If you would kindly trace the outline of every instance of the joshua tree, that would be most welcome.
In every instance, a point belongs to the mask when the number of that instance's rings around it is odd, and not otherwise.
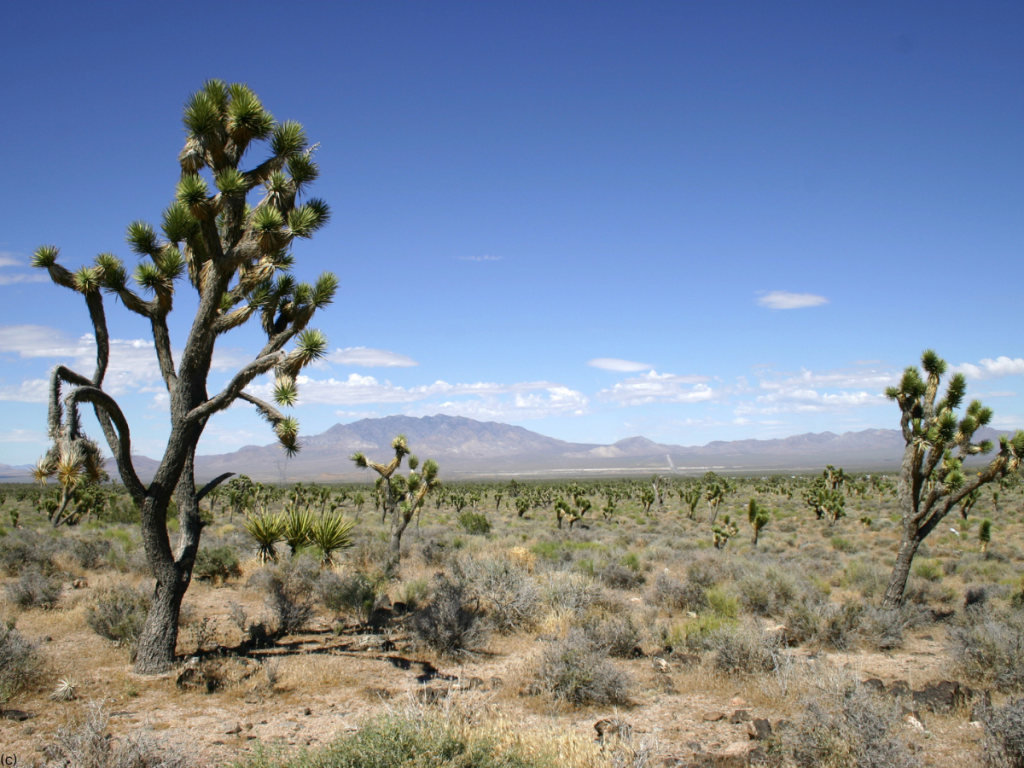
[[[966,378],[958,373],[949,378],[944,398],[936,402],[941,379],[947,369],[946,362],[929,349],[921,355],[924,378],[916,366],[906,367],[899,386],[886,389],[886,396],[897,403],[901,412],[901,427],[906,446],[897,484],[903,531],[896,562],[882,603],[886,607],[895,607],[902,603],[912,561],[920,545],[950,511],[977,489],[1018,470],[1024,453],[1024,431],[1017,431],[1012,438],[1001,436],[998,454],[975,476],[967,476],[961,464],[969,456],[988,453],[994,448],[990,441],[972,442],[976,431],[991,421],[992,411],[976,400],[972,401],[961,418],[955,412],[963,403],[966,390]]]
[[[422,473],[417,473],[419,461],[410,451],[405,435],[398,435],[392,442],[391,446],[395,452],[394,457],[386,466],[370,461],[361,451],[352,455],[351,460],[360,468],[371,468],[379,474],[381,504],[385,521],[390,516],[390,550],[385,569],[388,574],[395,574],[400,563],[401,538],[412,518],[423,505],[428,494],[440,487],[439,467],[436,461],[429,459],[424,463]],[[410,472],[407,478],[395,473],[407,455]]]
[[[194,452],[210,418],[239,400],[250,402],[272,426],[287,453],[297,451],[298,423],[245,390],[255,378],[274,370],[276,378],[273,400],[285,407],[297,400],[296,378],[302,368],[323,355],[328,342],[322,333],[306,328],[316,311],[332,303],[338,279],[326,272],[313,284],[297,283],[291,275],[293,240],[310,237],[328,221],[328,208],[321,200],[299,198],[319,173],[302,127],[294,122],[277,123],[248,86],[211,80],[188,100],[184,108],[185,146],[178,158],[181,170],[174,199],[162,215],[162,239],[151,225],[140,220],[129,225],[126,240],[140,261],[133,274],[135,284],[153,296],[148,300],[132,289],[125,265],[112,254],[100,254],[93,264],[72,273],[59,264],[57,247],[41,246],[33,255],[33,266],[46,270],[54,283],[83,295],[97,346],[97,366],[91,377],[59,365],[50,376],[48,427],[52,446],[37,467],[39,477],[98,476],[101,465],[97,446],[82,432],[81,405],[92,405],[125,487],[141,511],[144,548],[157,585],[138,646],[135,671],[159,674],[174,662],[180,604],[188,586],[202,528],[198,504],[226,475],[197,490],[194,475]],[[112,394],[104,389],[110,345],[103,293],[113,294],[130,311],[149,322],[160,373],[169,396],[170,434],[153,480],[148,486],[140,480],[133,464],[129,422]],[[218,393],[208,394],[208,379],[218,338],[257,317],[267,337],[264,346]],[[177,286],[184,275],[196,293],[196,311],[176,365],[168,320]],[[172,550],[165,519],[173,495],[179,511],[180,531],[176,550]],[[270,157],[247,171],[240,167],[244,156],[261,142],[267,142]]]
[[[756,548],[758,543],[760,531],[770,522],[770,514],[767,509],[757,504],[756,500],[752,498],[749,503],[748,508],[748,519],[753,531],[752,545]]]
[[[721,482],[714,482],[706,487],[704,497],[708,504],[710,512],[710,522],[714,525],[720,506],[726,495],[726,488]]]
[[[984,519],[979,526],[979,541],[981,551],[984,555],[987,551],[991,538],[992,522],[988,519]]]
[[[698,485],[692,485],[680,491],[680,497],[687,509],[687,515],[690,520],[694,519],[695,515],[695,511],[702,497],[701,490]]]
[[[969,514],[974,505],[976,504],[979,498],[979,493],[977,489],[964,497],[960,504],[960,510],[961,516],[964,520],[968,519]]]
[[[716,524],[712,525],[713,540],[715,548],[721,550],[725,547],[730,539],[738,533],[738,528],[732,521],[729,515],[724,515],[721,524]]]

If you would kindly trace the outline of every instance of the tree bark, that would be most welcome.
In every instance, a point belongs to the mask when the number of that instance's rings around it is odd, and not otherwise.
[[[889,608],[899,607],[903,603],[905,591],[913,559],[921,542],[919,538],[909,531],[905,530],[903,536],[900,547],[890,580],[882,601],[882,607]]]

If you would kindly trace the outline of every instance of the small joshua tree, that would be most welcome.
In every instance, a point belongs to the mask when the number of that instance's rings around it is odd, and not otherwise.
[[[183,118],[186,133],[174,198],[162,215],[161,233],[143,220],[128,225],[127,242],[139,261],[131,277],[121,260],[109,253],[99,254],[93,264],[72,272],[58,263],[59,249],[46,245],[35,250],[32,266],[45,270],[53,282],[84,297],[97,347],[96,368],[91,377],[59,365],[52,372],[49,390],[48,430],[52,445],[37,467],[38,478],[56,477],[62,488],[74,488],[83,478],[100,479],[103,469],[97,445],[83,433],[80,408],[92,406],[127,492],[141,511],[142,541],[155,582],[151,605],[138,646],[135,671],[142,674],[163,673],[174,663],[181,601],[190,582],[202,528],[198,502],[230,473],[197,490],[194,473],[195,451],[209,419],[239,401],[250,402],[271,425],[286,452],[297,451],[298,423],[245,390],[257,378],[273,370],[276,380],[273,398],[279,407],[296,403],[299,371],[326,352],[327,337],[307,327],[316,312],[333,301],[338,278],[326,272],[313,284],[298,283],[291,274],[293,241],[311,236],[329,220],[328,205],[317,199],[300,200],[319,172],[301,124],[276,121],[247,86],[210,80],[186,102]],[[139,478],[133,462],[129,422],[113,394],[103,388],[111,349],[103,294],[111,295],[150,326],[161,378],[169,396],[169,436],[153,481],[146,486]],[[267,339],[250,362],[240,368],[221,391],[209,394],[208,385],[217,340],[256,318]],[[176,362],[168,319],[182,278],[195,290],[195,314]],[[180,529],[176,550],[171,548],[166,515],[173,496],[178,504]],[[270,156],[251,168],[243,168],[241,162],[264,142]]]
[[[980,524],[978,537],[982,554],[987,553],[988,546],[991,540],[992,524],[991,520],[985,519]]]
[[[906,444],[897,485],[903,530],[896,561],[883,601],[883,607],[892,608],[902,603],[913,559],[920,545],[950,511],[977,489],[1017,471],[1024,456],[1024,431],[1018,431],[1011,437],[1001,436],[998,454],[980,471],[970,478],[961,465],[966,457],[992,452],[994,445],[989,441],[973,442],[975,432],[991,421],[992,411],[977,400],[971,402],[961,417],[956,412],[963,403],[966,391],[966,379],[960,372],[950,377],[944,397],[936,402],[942,377],[948,366],[934,351],[928,350],[921,355],[924,378],[916,366],[906,367],[899,385],[886,389],[886,396],[898,404],[901,414],[901,429]]]
[[[729,515],[724,515],[720,523],[712,525],[713,540],[715,548],[719,550],[724,549],[730,539],[738,533],[738,528],[732,521]]]
[[[695,516],[696,508],[701,500],[702,496],[700,485],[692,485],[680,490],[680,497],[684,504],[687,510],[687,517],[692,520]]]
[[[757,547],[760,533],[768,524],[770,520],[770,513],[766,508],[762,507],[752,498],[749,503],[748,508],[748,519],[753,531],[753,536],[752,543],[755,548]]]
[[[395,452],[394,458],[386,465],[370,461],[361,451],[352,455],[351,459],[358,468],[370,468],[378,473],[383,520],[390,518],[390,540],[389,557],[385,567],[386,573],[395,574],[400,564],[401,537],[414,516],[423,505],[428,494],[440,487],[441,482],[438,476],[439,467],[436,461],[429,459],[425,462],[421,473],[417,473],[419,459],[410,453],[406,437],[399,434],[392,442],[391,446]],[[410,474],[406,477],[396,473],[407,455]]]

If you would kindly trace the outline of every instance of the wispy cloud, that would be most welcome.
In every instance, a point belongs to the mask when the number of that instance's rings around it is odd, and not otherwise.
[[[795,293],[783,291],[772,291],[760,296],[757,300],[758,305],[772,309],[780,309],[784,310],[804,308],[818,306],[828,303],[828,299],[820,295]]]
[[[588,398],[580,392],[564,387],[554,386],[540,392],[526,394],[520,393],[505,398],[490,396],[474,399],[436,403],[424,403],[403,409],[409,415],[431,415],[442,414],[472,418],[476,420],[510,422],[548,418],[554,416],[583,415],[588,412]]]
[[[716,391],[706,384],[708,377],[692,375],[659,374],[653,370],[648,373],[626,379],[610,388],[601,390],[597,394],[598,399],[624,406],[640,405],[659,402],[670,403],[692,403],[713,400],[717,395]]]
[[[81,374],[91,376],[96,366],[96,346],[93,334],[85,334],[78,338],[72,338],[60,330],[46,326],[23,325],[19,326],[0,326],[0,353],[16,354],[22,359],[47,358],[66,361]],[[141,339],[111,339],[109,364],[104,384],[106,390],[115,395],[162,381],[152,341]],[[213,366],[217,371],[237,367],[250,360],[229,349],[215,353]],[[46,384],[42,388],[45,397]],[[174,352],[176,360],[180,353]]]
[[[858,407],[884,405],[887,401],[883,393],[885,388],[897,382],[899,378],[899,371],[862,366],[852,369],[842,369],[818,372],[803,369],[797,373],[782,373],[768,370],[758,371],[758,390],[761,394],[736,406],[734,414],[741,418],[758,414],[764,415],[788,413],[842,413]]]
[[[0,401],[31,403],[47,403],[48,383],[45,379],[31,379],[23,382],[19,385],[0,386]]]
[[[44,443],[48,440],[44,432],[33,430],[14,429],[4,433],[0,433],[0,443],[16,443],[27,442]]]
[[[22,283],[34,283],[49,282],[49,277],[45,274],[38,272],[26,272],[15,274],[0,274],[0,286]],[[15,267],[22,267],[27,266],[26,261],[18,254],[12,252],[0,251],[0,268]]]
[[[5,251],[0,251],[0,268],[9,267],[26,266],[26,262],[21,255],[13,252]]]
[[[324,357],[327,362],[343,365],[361,367],[411,367],[419,365],[416,361],[404,355],[384,350],[362,347],[352,347],[341,349],[337,349]]]
[[[986,379],[1017,375],[1024,375],[1024,358],[1010,358],[1006,356],[1001,356],[995,359],[987,358],[983,359],[977,364],[964,363],[951,368],[951,372],[960,372],[971,379]]]
[[[469,256],[462,256],[456,257],[458,260],[480,262],[495,261],[501,260],[503,256],[481,255],[471,255]]]
[[[593,367],[605,370],[619,372],[636,372],[650,370],[654,367],[645,363],[613,358],[596,358],[588,361],[587,365]]]

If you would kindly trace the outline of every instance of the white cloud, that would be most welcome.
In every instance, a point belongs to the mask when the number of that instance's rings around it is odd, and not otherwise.
[[[792,293],[784,291],[772,291],[764,294],[757,299],[757,305],[773,309],[797,309],[817,306],[829,303],[828,299],[820,295]]]
[[[409,415],[434,415],[440,413],[486,421],[510,422],[548,418],[553,416],[582,415],[587,414],[589,401],[582,393],[565,387],[553,386],[543,392],[528,394],[517,394],[511,398],[502,398],[491,396],[467,400],[445,402],[437,404],[423,403],[403,410]]]
[[[709,401],[716,398],[717,392],[707,385],[708,377],[691,375],[659,374],[653,370],[648,373],[627,379],[597,393],[599,399],[625,406],[646,404],[658,402],[675,403],[689,403]]]
[[[74,340],[60,330],[45,326],[23,325],[19,326],[0,326],[0,353],[13,353],[24,359],[51,358],[66,363],[80,374],[91,377],[95,370],[96,362],[95,336],[87,333]],[[145,339],[111,339],[108,366],[104,384],[105,390],[114,395],[162,382],[153,342]],[[221,370],[237,368],[250,360],[235,350],[228,349],[214,353],[213,369]],[[172,353],[177,361],[181,354],[176,350]]]
[[[596,358],[589,361],[586,365],[604,370],[619,372],[636,372],[640,371],[651,370],[653,366],[643,363],[614,358]]]
[[[497,261],[502,259],[502,256],[482,255],[475,255],[471,256],[464,256],[456,257],[460,260],[478,262],[491,261]]]
[[[24,260],[20,255],[13,252],[4,251],[0,251],[0,267],[25,266]]]
[[[1016,375],[1024,375],[1024,358],[1010,358],[1006,356],[1001,356],[995,359],[987,358],[981,360],[979,364],[964,363],[960,365],[951,367],[951,372],[960,372],[971,379],[985,379]]]
[[[842,413],[858,407],[884,405],[887,401],[883,393],[886,387],[896,383],[899,378],[899,372],[878,368],[859,367],[851,370],[843,369],[820,372],[803,369],[797,373],[784,374],[768,370],[757,371],[759,391],[763,392],[752,400],[740,403],[733,411],[740,418],[758,414],[805,413]]]
[[[411,367],[419,365],[416,361],[404,355],[388,351],[363,347],[352,347],[341,349],[337,349],[324,357],[327,362],[344,365],[363,367]]]
[[[43,379],[29,379],[16,386],[0,386],[0,401],[32,403],[46,403],[48,398],[48,382]]]
[[[49,276],[37,273],[22,273],[24,274],[4,275],[0,275],[0,286],[22,283],[40,283],[49,282]]]
[[[18,443],[22,442],[43,443],[47,442],[47,437],[44,432],[32,430],[15,429],[5,433],[0,433],[0,443]]]
[[[486,383],[452,384],[442,381],[408,388],[395,385],[388,381],[382,382],[372,376],[364,376],[354,373],[342,380],[331,378],[318,380],[305,376],[296,377],[299,388],[299,402],[304,405],[319,404],[346,406],[376,403],[407,403],[420,402],[433,397],[447,397],[474,396],[479,398],[557,389],[560,385],[545,381],[510,384]],[[272,392],[272,383],[267,382],[249,387],[256,396],[269,397]]]

